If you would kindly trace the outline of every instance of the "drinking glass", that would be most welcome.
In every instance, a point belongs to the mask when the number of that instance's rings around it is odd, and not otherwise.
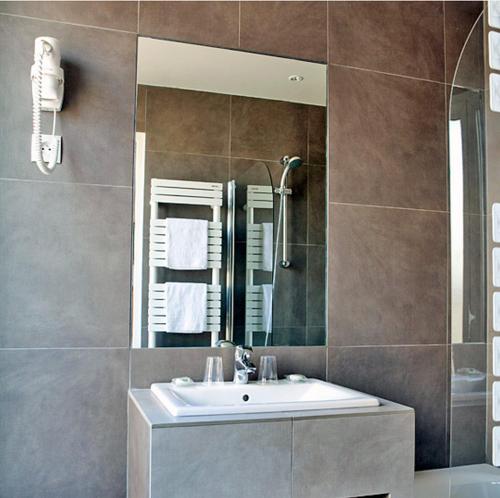
[[[213,357],[207,357],[206,361],[206,365],[204,377],[204,383],[210,384],[215,383],[223,383],[224,381],[223,364],[222,357],[217,356]]]
[[[260,361],[260,365],[258,379],[259,383],[272,383],[277,382],[278,378],[277,373],[277,365],[275,356],[261,356]]]

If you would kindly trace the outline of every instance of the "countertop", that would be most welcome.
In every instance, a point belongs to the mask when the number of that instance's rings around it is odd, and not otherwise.
[[[412,408],[379,398],[381,405],[377,407],[319,410],[290,411],[286,412],[242,414],[177,417],[173,417],[159,401],[150,389],[129,389],[129,398],[135,404],[142,415],[151,428],[175,427],[220,424],[261,422],[266,421],[291,420],[330,417],[372,416],[393,414],[412,413]]]

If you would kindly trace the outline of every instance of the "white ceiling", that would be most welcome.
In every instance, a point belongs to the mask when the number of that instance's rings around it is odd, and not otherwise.
[[[138,45],[138,84],[186,89],[294,102],[326,106],[326,65],[251,53],[140,37]],[[300,82],[292,82],[287,78],[291,75],[301,75],[305,79]]]

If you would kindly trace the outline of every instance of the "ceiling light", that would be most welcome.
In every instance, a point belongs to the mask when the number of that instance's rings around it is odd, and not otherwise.
[[[300,82],[304,80],[304,77],[300,75],[291,75],[288,77],[289,81],[296,82]]]

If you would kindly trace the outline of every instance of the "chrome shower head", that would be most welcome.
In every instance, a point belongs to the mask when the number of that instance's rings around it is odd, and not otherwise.
[[[280,185],[280,189],[283,189],[285,185],[287,176],[290,170],[299,168],[303,163],[302,159],[298,156],[293,156],[291,157],[287,156],[283,156],[279,162],[285,167],[281,178]]]
[[[303,162],[301,158],[298,156],[293,156],[291,157],[287,156],[283,156],[280,161],[280,163],[284,166],[289,168],[290,169],[295,169],[301,166]]]

